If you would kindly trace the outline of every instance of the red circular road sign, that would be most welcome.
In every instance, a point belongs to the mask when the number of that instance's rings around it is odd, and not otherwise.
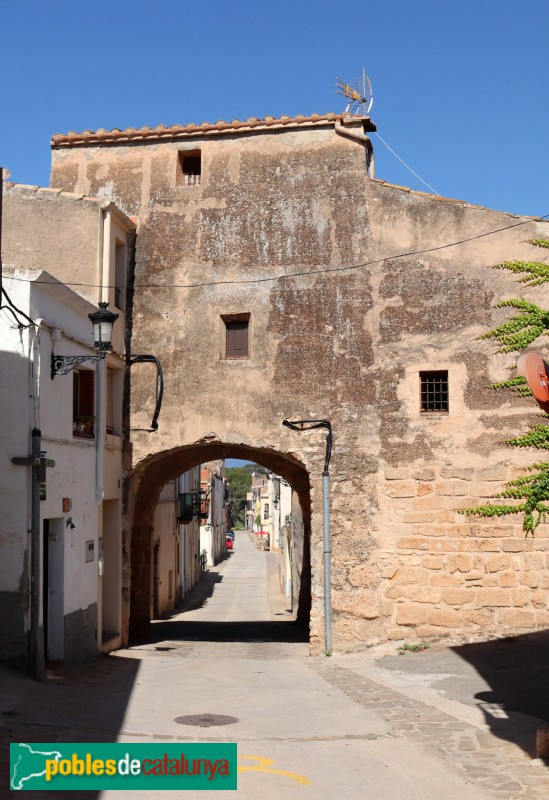
[[[533,351],[521,354],[517,362],[517,374],[523,376],[526,380],[527,384],[539,405],[546,413],[549,413],[549,366],[539,354]]]

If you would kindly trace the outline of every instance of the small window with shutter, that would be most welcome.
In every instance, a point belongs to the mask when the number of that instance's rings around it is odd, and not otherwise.
[[[225,358],[230,359],[248,359],[250,354],[249,340],[250,314],[249,314],[227,315],[222,316],[225,327]]]
[[[114,416],[114,373],[111,368],[107,368],[106,373],[106,431],[109,435],[115,433]]]
[[[73,370],[73,435],[82,438],[94,438],[95,416],[95,371],[85,369]]]

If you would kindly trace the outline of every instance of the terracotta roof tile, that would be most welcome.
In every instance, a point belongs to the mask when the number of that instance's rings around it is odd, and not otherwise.
[[[52,147],[113,142],[157,140],[200,135],[218,135],[228,131],[242,131],[324,126],[337,123],[346,124],[359,121],[367,131],[375,131],[376,127],[369,117],[358,117],[347,114],[328,113],[324,115],[314,114],[309,116],[299,115],[292,117],[284,115],[278,118],[270,116],[260,119],[252,116],[245,121],[235,119],[230,122],[219,120],[215,123],[202,122],[199,126],[194,123],[170,126],[159,125],[154,128],[144,126],[138,129],[132,127],[122,130],[116,128],[109,131],[101,128],[96,131],[86,130],[80,133],[72,131],[66,134],[55,134],[51,140]]]

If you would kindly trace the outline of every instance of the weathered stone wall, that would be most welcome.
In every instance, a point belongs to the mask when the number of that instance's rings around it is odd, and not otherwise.
[[[549,233],[547,224],[394,187],[366,178],[364,148],[325,125],[299,130],[157,139],[145,142],[54,147],[52,185],[109,199],[139,219],[136,264],[132,349],[158,354],[167,380],[160,432],[153,437],[137,433],[133,438],[135,467],[173,449],[208,441],[275,451],[300,462],[310,477],[312,601],[311,640],[316,647],[322,638],[322,471],[325,438],[321,433],[301,434],[281,428],[282,418],[326,417],[333,422],[332,500],[334,642],[337,649],[392,637],[445,635],[472,638],[546,624],[549,532],[543,525],[534,540],[525,540],[518,519],[478,522],[457,512],[488,497],[535,455],[504,449],[503,442],[536,419],[533,403],[487,389],[489,382],[503,379],[513,358],[497,355],[494,344],[477,338],[509,313],[493,308],[499,300],[523,294],[544,305],[546,290],[519,287],[511,274],[489,268],[506,259],[540,257],[525,240]],[[419,371],[449,370],[450,413],[420,414]],[[225,360],[222,315],[250,313],[250,359]],[[150,372],[132,370],[133,425],[144,424],[154,396]],[[178,149],[202,150],[201,186],[177,186]]]
[[[379,581],[379,608],[387,624],[386,637],[400,639],[408,635],[426,638],[443,635],[464,636],[469,639],[481,638],[514,628],[530,629],[547,627],[549,620],[547,607],[549,583],[549,544],[546,526],[539,527],[535,539],[526,539],[511,517],[500,520],[469,520],[456,513],[454,509],[473,504],[496,493],[504,481],[517,476],[517,469],[502,463],[497,467],[454,467],[434,463],[433,467],[416,467],[412,465],[386,469],[381,489],[381,505],[385,513],[385,532],[391,524],[397,535],[383,537],[386,546],[374,550],[372,560],[377,566],[375,581]]]

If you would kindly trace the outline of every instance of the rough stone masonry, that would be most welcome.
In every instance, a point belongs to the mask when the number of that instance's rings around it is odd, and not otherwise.
[[[494,306],[502,299],[522,295],[544,306],[543,288],[521,288],[511,274],[491,267],[505,260],[539,257],[526,240],[549,235],[548,224],[394,186],[368,176],[365,133],[375,128],[369,119],[333,115],[55,135],[51,187],[112,200],[138,223],[132,314],[128,314],[133,352],[155,352],[165,373],[165,398],[158,434],[133,433],[125,544],[125,620],[148,621],[147,553],[150,519],[161,484],[212,446],[227,455],[245,454],[272,466],[296,484],[308,518],[312,651],[321,647],[323,626],[321,476],[324,454],[323,433],[299,434],[282,427],[283,418],[329,418],[336,431],[331,469],[334,645],[341,650],[388,639],[443,637],[471,640],[549,626],[549,526],[541,525],[534,539],[525,539],[518,517],[482,521],[461,516],[459,509],[484,501],[534,459],[531,453],[506,448],[503,442],[536,420],[533,401],[489,389],[490,382],[506,378],[514,357],[498,354],[494,344],[478,337],[507,316]],[[145,366],[131,370],[132,427],[145,427],[155,390]],[[421,375],[448,373],[448,410],[421,411]],[[226,328],[233,320],[248,322],[249,348],[244,358],[226,358]]]

